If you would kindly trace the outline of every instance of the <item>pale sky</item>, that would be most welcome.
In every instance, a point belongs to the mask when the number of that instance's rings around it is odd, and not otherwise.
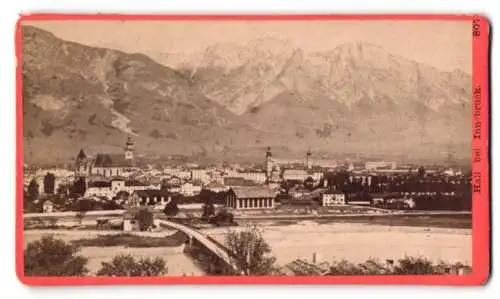
[[[376,21],[370,20],[350,21],[172,21],[33,21],[24,23],[50,31],[63,39],[94,46],[114,48],[126,52],[134,52],[145,53],[153,56],[168,53],[193,53],[202,51],[208,46],[219,43],[231,43],[243,45],[251,40],[263,37],[273,37],[290,40],[305,51],[330,50],[343,43],[361,41],[379,45],[389,52],[419,62],[428,64],[442,70],[451,71],[457,68],[470,74],[472,66],[472,38],[470,21]]]

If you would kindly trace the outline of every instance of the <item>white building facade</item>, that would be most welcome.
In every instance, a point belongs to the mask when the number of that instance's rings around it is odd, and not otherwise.
[[[338,192],[327,192],[322,195],[322,206],[329,207],[327,206],[345,205],[346,203],[346,198],[344,193]]]

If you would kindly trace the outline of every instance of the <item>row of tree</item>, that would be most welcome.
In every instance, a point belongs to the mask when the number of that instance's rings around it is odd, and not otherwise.
[[[52,173],[48,172],[44,177],[43,182],[43,189],[44,193],[49,194],[54,194],[55,192],[55,175]],[[28,185],[27,190],[27,196],[29,196],[32,201],[37,199],[40,193],[40,187],[35,178],[33,178]]]
[[[30,243],[24,251],[24,274],[27,276],[84,276],[90,273],[87,267],[88,258],[78,254],[80,247],[65,242],[52,236],[43,236],[41,239]],[[159,257],[151,258],[144,258],[137,260],[130,255],[118,255],[108,262],[102,262],[101,267],[96,273],[97,276],[158,276],[167,274],[166,261]]]
[[[340,172],[328,176],[321,181],[319,185],[323,186],[325,180],[327,186],[334,187],[338,190],[348,193],[354,193],[366,191],[370,193],[399,192],[439,192],[443,193],[447,192],[464,193],[469,192],[471,185],[471,181],[465,176],[451,180],[439,177],[413,176],[408,175],[404,176],[396,176],[378,175],[370,176],[370,180],[368,183],[368,178],[363,179],[359,178],[350,178],[349,172]]]
[[[43,193],[47,195],[51,195],[68,196],[76,198],[84,195],[86,190],[86,183],[84,178],[80,178],[74,182],[74,184],[68,186],[66,185],[60,185],[56,191],[55,188],[55,176],[51,173],[47,173],[44,178],[43,183]],[[40,187],[38,183],[34,177],[29,183],[24,193],[24,202],[33,202],[39,198],[40,194]]]

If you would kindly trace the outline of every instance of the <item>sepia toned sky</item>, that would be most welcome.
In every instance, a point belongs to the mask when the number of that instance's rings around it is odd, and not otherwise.
[[[361,41],[379,45],[389,52],[419,62],[428,64],[442,70],[452,71],[457,68],[470,74],[472,66],[472,38],[470,21],[367,21],[359,21],[41,21],[24,23],[50,31],[61,38],[89,45],[113,48],[127,52],[141,52],[154,57],[165,53],[186,54],[202,51],[208,46],[219,43],[233,43],[242,46],[250,40],[265,37],[274,37],[291,40],[295,45],[307,51],[330,50],[343,43]]]

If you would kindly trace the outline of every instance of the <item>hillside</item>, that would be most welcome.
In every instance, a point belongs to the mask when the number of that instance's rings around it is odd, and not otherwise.
[[[404,158],[460,159],[469,157],[471,106],[471,77],[460,71],[446,72],[387,53],[381,47],[362,43],[345,44],[326,52],[306,53],[289,41],[269,38],[249,42],[248,46],[215,45],[198,54],[186,56],[183,63],[170,67],[159,63],[142,54],[131,54],[109,49],[92,47],[62,40],[50,33],[34,27],[24,26],[22,30],[23,45],[22,49],[24,132],[24,155],[26,163],[46,163],[67,162],[74,157],[82,146],[89,153],[106,151],[120,153],[128,134],[134,136],[138,154],[150,157],[181,154],[199,159],[236,160],[244,158],[262,159],[264,147],[271,146],[276,154],[288,157],[302,157],[308,148],[317,155],[341,157],[353,153],[368,156],[396,156]]]
[[[159,64],[142,54],[128,54],[108,49],[96,48],[62,40],[50,33],[34,27],[24,26],[22,30],[22,52],[24,131],[24,150],[26,163],[40,163],[50,161],[67,162],[83,147],[89,152],[104,151],[121,152],[128,134],[133,135],[136,142],[137,152],[146,155],[194,154],[205,155],[209,152],[222,152],[233,143],[231,139],[247,129],[239,124],[234,114],[205,97],[193,84],[177,71]]]

